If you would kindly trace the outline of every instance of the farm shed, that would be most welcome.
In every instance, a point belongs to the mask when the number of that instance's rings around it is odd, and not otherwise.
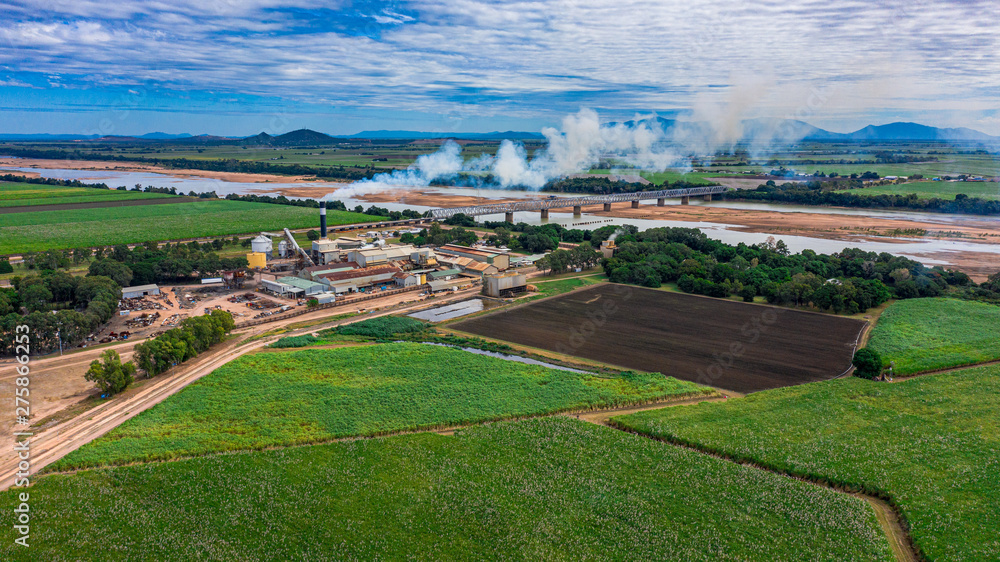
[[[156,284],[145,285],[122,288],[123,298],[140,298],[144,296],[155,295],[160,295],[160,290]]]

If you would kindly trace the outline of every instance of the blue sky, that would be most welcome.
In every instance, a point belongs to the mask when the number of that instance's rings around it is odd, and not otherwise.
[[[803,0],[738,2],[703,1],[569,0],[547,2],[464,0],[367,1],[187,0],[111,3],[93,0],[35,0],[31,2],[0,2],[0,133],[140,134],[153,131],[245,135],[266,131],[275,135],[304,126],[336,135],[376,129],[443,131],[538,130],[585,106],[609,120],[647,114],[728,120],[759,117],[793,117],[839,132],[905,119],[940,126],[966,126],[1000,136],[1000,8],[993,2]]]

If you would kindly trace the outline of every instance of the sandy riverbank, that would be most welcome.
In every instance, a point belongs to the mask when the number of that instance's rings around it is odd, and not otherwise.
[[[0,158],[0,167],[7,167],[88,170],[108,170],[112,171],[156,173],[177,177],[197,177],[231,182],[254,183],[275,182],[288,183],[314,181],[319,181],[313,176],[285,176],[281,175],[223,172],[187,169],[176,169],[130,162],[69,160],[59,160],[24,158]],[[32,172],[9,172],[38,178],[39,174]],[[84,181],[92,178],[80,178]]]

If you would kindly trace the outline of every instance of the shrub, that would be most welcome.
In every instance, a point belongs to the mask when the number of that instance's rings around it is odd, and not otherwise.
[[[397,334],[419,332],[427,329],[428,325],[421,321],[407,317],[383,316],[331,329],[332,334],[361,336],[379,339],[387,339]]]
[[[318,341],[317,337],[310,335],[304,335],[302,336],[294,336],[281,338],[269,346],[272,348],[283,348],[304,347],[312,344]]]
[[[880,373],[883,365],[881,355],[877,352],[868,348],[863,348],[856,352],[852,361],[855,368],[854,376],[871,380],[876,378]]]

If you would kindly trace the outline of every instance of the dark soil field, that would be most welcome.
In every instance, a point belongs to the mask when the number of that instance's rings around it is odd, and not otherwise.
[[[604,284],[449,325],[451,329],[586,358],[628,368],[655,372],[740,393],[745,393],[833,378],[849,369],[854,347],[865,322],[841,317],[614,284]]]

